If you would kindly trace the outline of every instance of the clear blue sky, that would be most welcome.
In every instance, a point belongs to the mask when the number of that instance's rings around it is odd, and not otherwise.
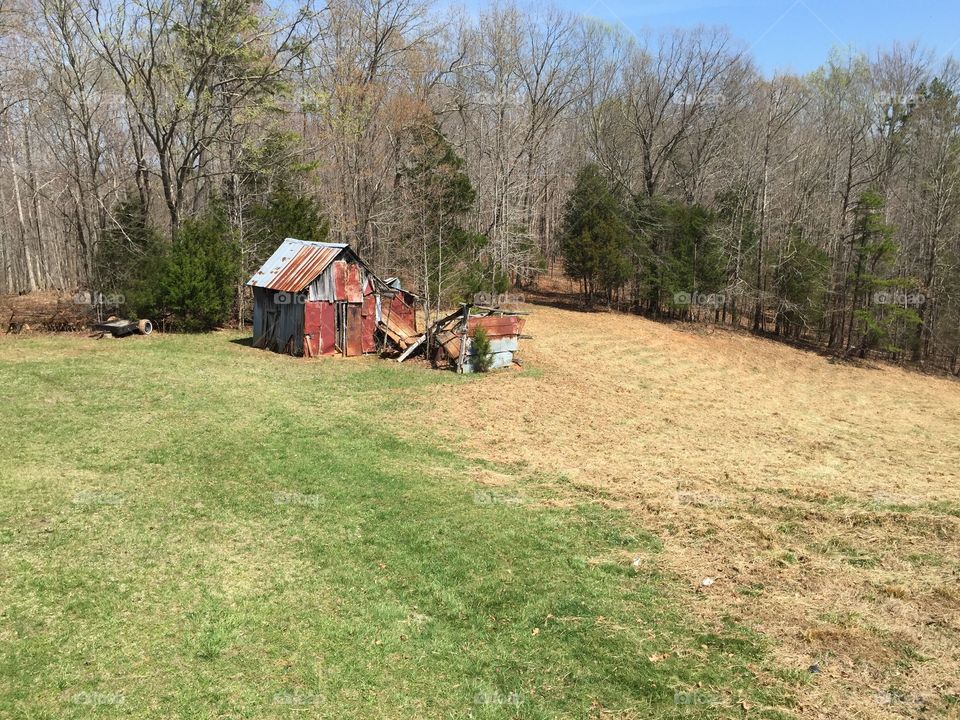
[[[768,74],[780,69],[803,73],[813,70],[825,61],[832,47],[853,47],[870,53],[897,40],[905,42],[917,40],[940,56],[951,50],[955,56],[960,57],[960,0],[555,0],[560,6],[611,22],[621,22],[634,31],[645,28],[690,27],[698,24],[727,25],[735,36],[749,46],[761,70]],[[484,0],[472,0],[473,7],[482,4]]]

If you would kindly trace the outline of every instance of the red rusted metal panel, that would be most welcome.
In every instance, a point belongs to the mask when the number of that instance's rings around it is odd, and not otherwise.
[[[363,344],[362,339],[363,333],[362,308],[360,304],[354,304],[352,303],[346,306],[347,341],[346,354],[347,357],[363,355]]]
[[[304,353],[307,357],[320,355],[320,339],[321,335],[320,312],[320,302],[306,302],[304,309]]]
[[[348,264],[344,261],[335,261],[332,266],[332,270],[334,282],[334,296],[337,301],[346,301],[346,277],[347,271],[346,269]]]
[[[335,304],[332,302],[319,302],[321,314],[320,323],[321,338],[320,353],[325,355],[335,353],[336,337],[336,323]]]
[[[310,352],[312,356],[332,354],[335,350],[335,307],[333,303],[321,301],[310,301],[305,304],[304,323],[304,334],[310,336]]]
[[[399,294],[390,298],[389,302],[383,302],[381,312],[381,323],[387,335],[404,349],[417,340],[418,334],[415,327],[415,314],[412,308],[404,302],[403,298]],[[383,296],[385,300],[387,296]]]
[[[402,294],[398,293],[392,297],[389,307],[389,312],[392,320],[399,322],[410,329],[412,332],[416,332],[416,314],[414,309],[411,305],[407,303]]]
[[[522,333],[524,322],[524,318],[512,315],[510,316],[487,316],[471,317],[468,322],[468,328],[470,335],[478,327],[483,327],[490,338],[495,338],[518,335]]]
[[[333,265],[335,300],[353,303],[359,303],[363,301],[363,296],[359,265],[347,263],[346,261],[335,261]]]
[[[375,337],[376,329],[376,296],[371,294],[364,297],[361,314],[362,314],[362,351],[365,353],[376,351],[376,341]]]
[[[360,270],[360,266],[356,264],[347,264],[346,283],[346,301],[353,303],[358,303],[363,301],[363,294]]]

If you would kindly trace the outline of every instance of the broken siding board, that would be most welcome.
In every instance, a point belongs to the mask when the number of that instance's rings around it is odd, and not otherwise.
[[[372,295],[367,295],[363,301],[361,313],[362,317],[362,353],[371,353],[376,351],[376,330],[377,326],[376,313],[376,298]]]
[[[411,332],[416,332],[416,314],[415,310],[405,299],[401,293],[396,293],[390,298],[389,305],[389,312],[391,319],[399,319],[398,321],[403,323],[405,327],[409,327]]]
[[[308,289],[309,293],[309,300],[314,301],[334,302],[335,298],[334,275],[331,267],[322,272],[310,285]]]

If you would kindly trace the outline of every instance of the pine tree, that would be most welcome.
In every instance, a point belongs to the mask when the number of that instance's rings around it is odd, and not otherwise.
[[[721,243],[713,228],[714,218],[711,212],[701,206],[663,200],[640,198],[636,218],[638,236],[643,240],[637,256],[644,260],[637,267],[637,282],[640,287],[639,294],[647,298],[648,308],[656,312],[664,306],[685,316],[689,313],[692,302],[703,296],[714,295],[719,303],[719,295],[726,285],[727,273],[726,261]]]
[[[896,289],[903,281],[886,277],[899,249],[893,240],[894,228],[884,220],[885,199],[875,187],[862,193],[855,210],[852,240],[853,254],[853,270],[849,279],[852,286],[852,297],[846,346],[848,350],[852,347],[855,337],[859,337],[858,355],[863,358],[867,351],[879,346],[890,352],[897,352],[901,349],[896,342],[897,331],[906,325],[913,333],[920,319],[915,310],[888,302],[885,297],[890,289]]]
[[[239,271],[239,257],[229,225],[220,207],[216,205],[205,214],[185,219],[172,243],[158,242],[151,244],[136,266],[136,271],[125,286],[127,308],[137,317],[147,318],[188,331],[207,331],[229,320],[234,297],[234,287]]]
[[[586,165],[578,172],[574,188],[566,205],[560,241],[566,275],[579,281],[586,305],[592,306],[597,295],[604,295],[609,303],[614,292],[623,287],[630,278],[631,268],[628,252],[631,236],[623,204],[595,165]]]
[[[285,182],[281,181],[263,201],[252,208],[249,212],[252,227],[250,231],[258,233],[265,240],[270,252],[286,238],[294,238],[305,241],[322,242],[326,240],[329,230],[329,224],[323,214],[319,203],[313,198],[296,192]]]
[[[439,306],[450,301],[464,299],[469,301],[473,294],[480,292],[503,292],[507,279],[482,257],[488,242],[486,236],[465,228],[467,215],[474,205],[476,194],[464,169],[462,160],[437,126],[418,126],[411,134],[407,160],[398,179],[401,194],[407,198],[410,217],[407,233],[420,241],[419,255],[423,276],[421,284],[429,304]]]
[[[158,302],[160,308],[172,315],[178,327],[188,331],[204,331],[212,329],[229,318],[234,296],[233,286],[239,271],[238,253],[228,224],[222,212],[216,207],[201,216],[190,218],[183,223],[173,243],[161,278]]]

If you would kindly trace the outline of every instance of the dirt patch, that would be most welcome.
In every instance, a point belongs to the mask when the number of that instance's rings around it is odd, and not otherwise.
[[[960,383],[883,366],[853,366],[735,332],[695,333],[632,316],[605,312],[585,313],[540,305],[532,306],[522,356],[536,372],[503,373],[449,389],[429,414],[437,431],[487,459],[520,461],[542,481],[554,481],[560,494],[566,486],[632,513],[638,527],[657,534],[666,545],[660,562],[689,585],[689,609],[710,623],[728,615],[771,638],[780,663],[810,677],[795,687],[803,717],[908,717],[936,711],[951,712],[946,696],[960,694],[959,632],[954,611],[960,579]]]

